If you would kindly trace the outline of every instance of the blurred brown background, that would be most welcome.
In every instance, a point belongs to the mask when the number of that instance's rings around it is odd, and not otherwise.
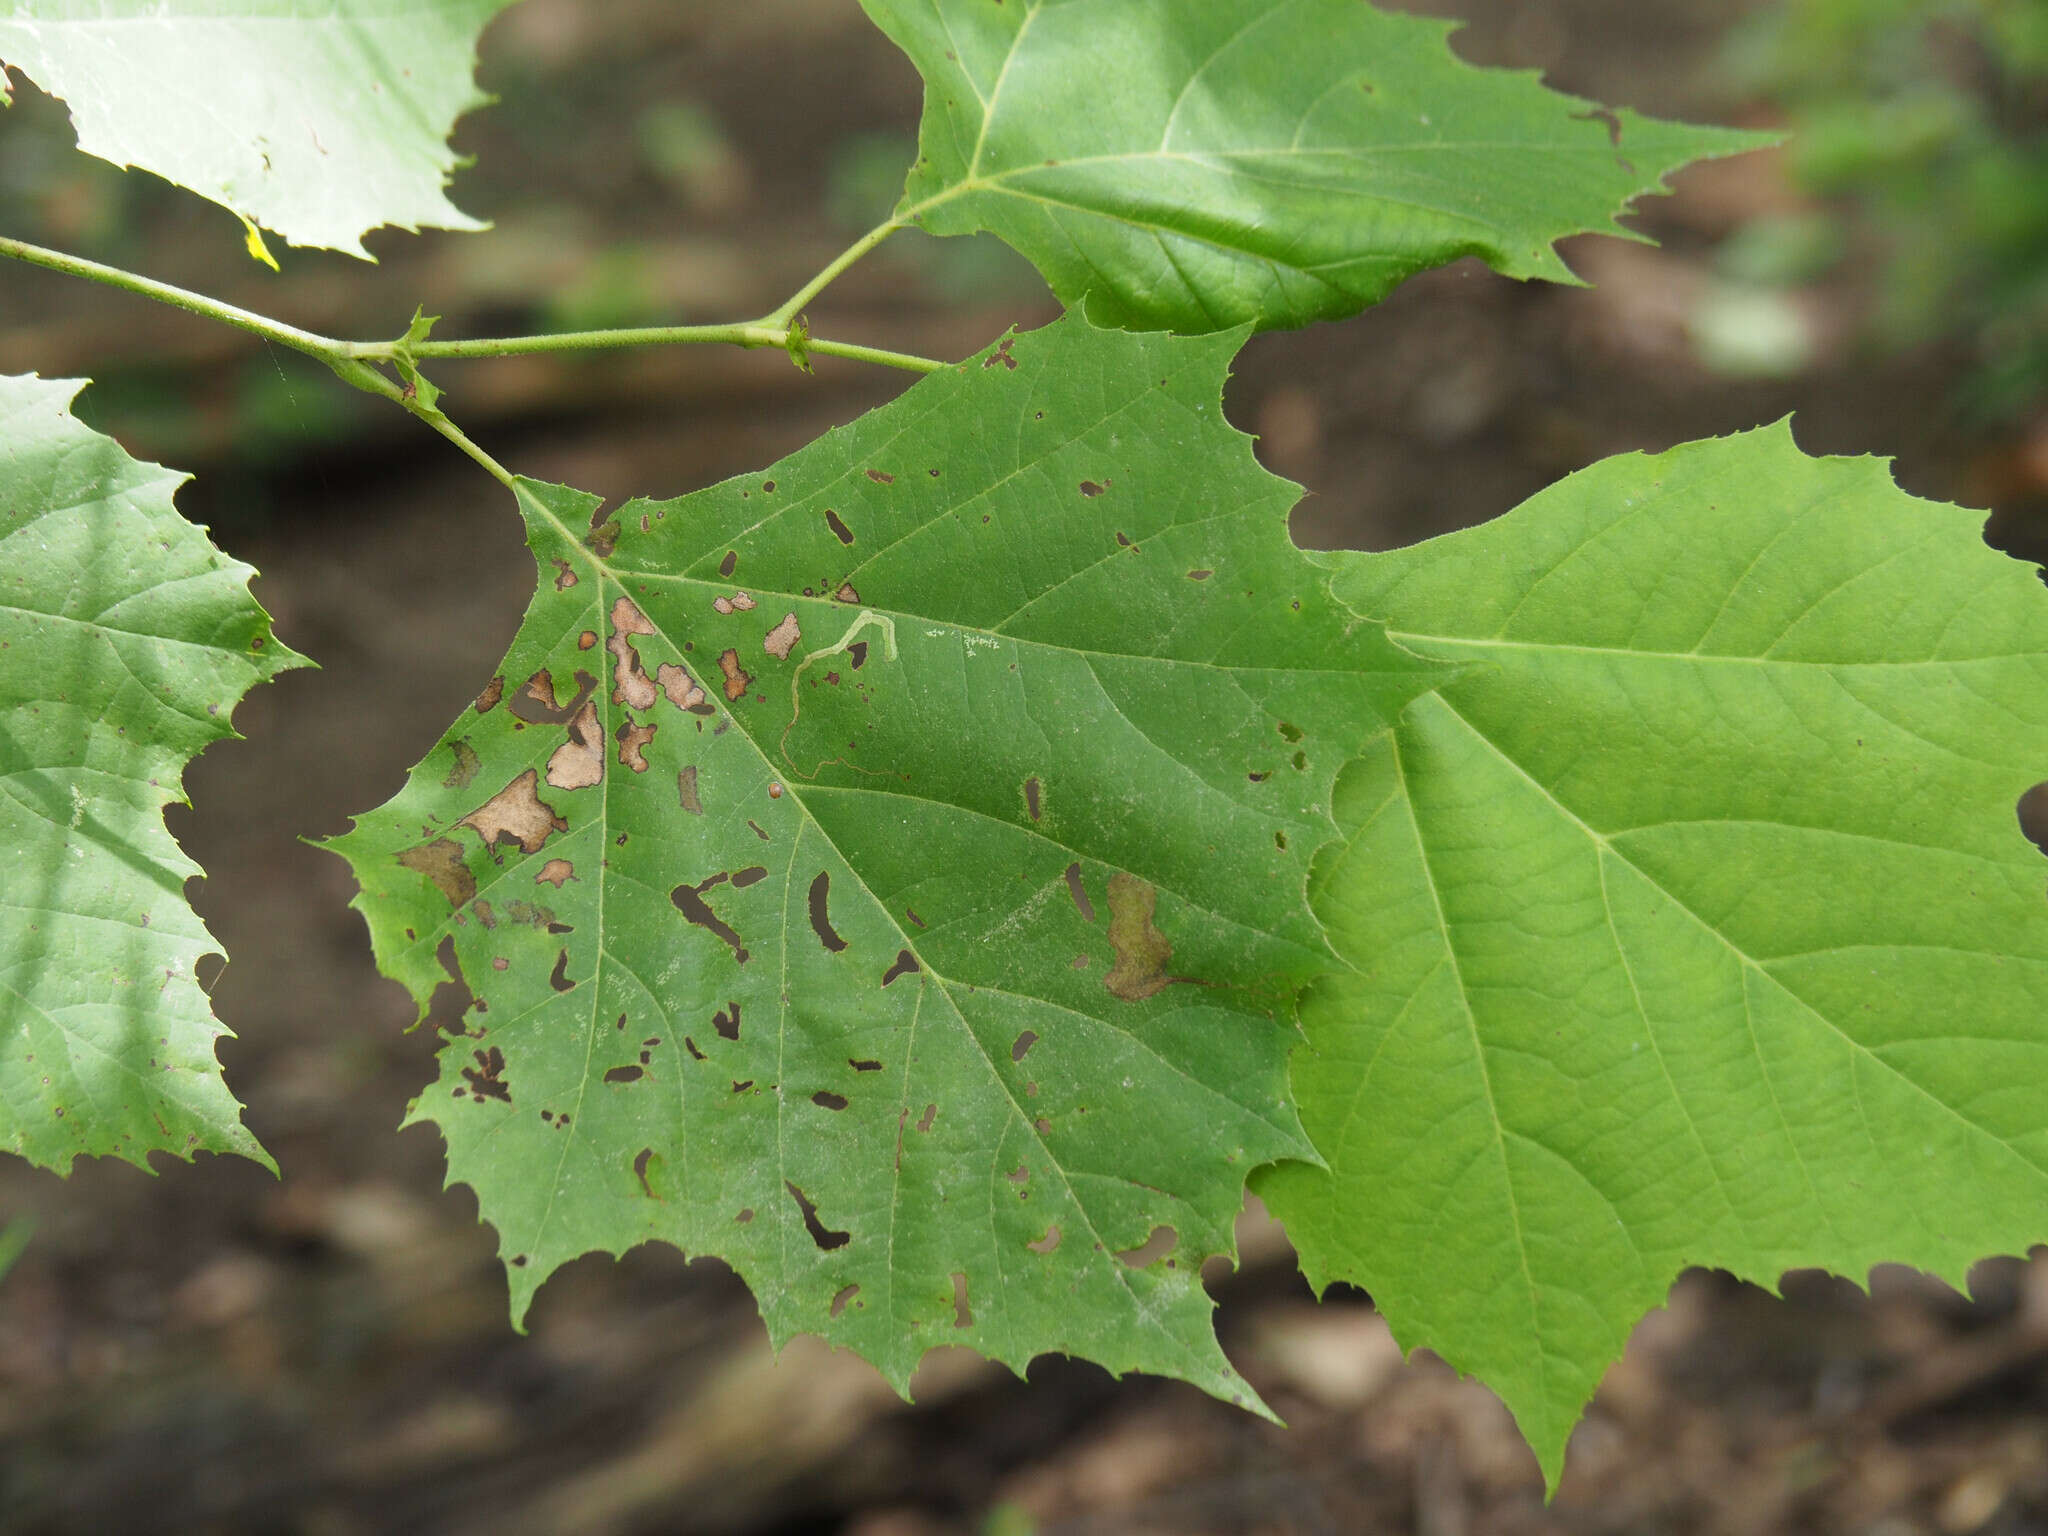
[[[1225,1347],[1293,1427],[1279,1431],[1181,1387],[1046,1358],[1024,1384],[969,1356],[933,1356],[906,1406],[862,1362],[802,1340],[772,1364],[750,1298],[722,1265],[655,1248],[573,1264],[543,1289],[524,1338],[507,1328],[504,1284],[467,1190],[445,1191],[434,1131],[392,1129],[429,1075],[435,1035],[373,971],[342,863],[304,844],[387,797],[494,668],[534,577],[502,490],[414,422],[249,338],[70,280],[20,268],[0,273],[0,370],[98,378],[80,410],[133,451],[197,473],[180,505],[263,574],[256,587],[285,640],[323,665],[258,691],[192,772],[172,828],[212,875],[194,898],[234,962],[216,985],[225,1073],[284,1176],[238,1162],[80,1165],[69,1181],[0,1160],[0,1217],[29,1216],[33,1241],[0,1286],[0,1531],[785,1533],[1858,1532],[2048,1532],[2048,1265],[2001,1258],[1979,1266],[1972,1301],[1905,1271],[1880,1271],[1868,1291],[1816,1274],[1789,1276],[1782,1300],[1715,1274],[1691,1274],[1637,1334],[1580,1428],[1554,1504],[1498,1402],[1426,1356],[1406,1363],[1360,1293],[1313,1305],[1273,1224],[1248,1212],[1242,1270],[1215,1277]],[[1892,454],[1908,490],[1991,508],[1995,543],[2048,555],[2048,416],[2008,322],[1952,306],[1917,327],[1892,324],[1897,230],[1776,151],[1697,169],[1634,220],[1660,247],[1584,238],[1566,248],[1589,290],[1512,284],[1468,263],[1418,279],[1360,319],[1253,342],[1227,401],[1272,468],[1309,488],[1294,524],[1303,543],[1386,547],[1485,519],[1594,457],[1743,428],[1787,414],[1809,451]],[[73,153],[61,110],[29,89],[0,123],[0,229],[194,286],[330,335],[395,336],[420,301],[451,336],[609,324],[729,320],[766,311],[889,207],[909,156],[920,94],[914,74],[846,0],[524,0],[486,34],[482,80],[502,101],[463,122],[456,201],[498,225],[488,236],[373,236],[381,266],[285,250],[281,278],[249,263],[230,215]],[[908,386],[910,377],[826,359],[806,378],[780,354],[692,348],[440,366],[447,408],[501,462],[613,496],[676,494],[769,461]],[[1756,43],[1771,8],[1689,0],[1442,0],[1468,59],[1545,69],[1555,86],[1667,116],[1759,124],[1785,120]],[[1031,269],[997,245],[899,236],[812,306],[816,333],[953,358],[1053,311]],[[2037,157],[2044,88],[1962,48],[1963,88],[1987,90]]]

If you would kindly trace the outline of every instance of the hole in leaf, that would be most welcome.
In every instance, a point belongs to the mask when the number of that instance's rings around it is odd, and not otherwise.
[[[745,964],[749,957],[749,953],[736,933],[713,912],[703,899],[703,893],[729,879],[722,871],[696,886],[680,885],[671,890],[671,900],[691,924],[704,928],[729,945],[737,963]]]
[[[735,889],[743,889],[764,879],[768,873],[764,866],[750,866],[734,873],[731,882]]]
[[[641,1080],[646,1074],[641,1066],[631,1064],[609,1069],[604,1073],[604,1083],[617,1085],[628,1084]]]
[[[1116,1257],[1127,1266],[1136,1269],[1145,1268],[1171,1253],[1177,1245],[1177,1233],[1171,1226],[1156,1226],[1144,1243],[1134,1248],[1117,1252]]]
[[[845,1096],[826,1090],[820,1090],[812,1095],[811,1101],[817,1106],[834,1112],[843,1111],[850,1102]]]
[[[847,949],[847,943],[831,926],[828,913],[830,879],[829,872],[821,870],[809,887],[808,908],[810,922],[823,947],[829,952],[837,953]]]
[[[729,578],[735,573],[737,562],[737,552],[729,549],[718,566],[718,573],[721,578]]]
[[[2022,796],[2018,804],[2018,815],[2022,832],[2045,852],[2048,852],[2048,782],[2033,787]]]
[[[696,1046],[692,1037],[685,1036],[683,1042],[686,1049],[692,1058],[698,1061],[703,1061],[708,1059],[703,1051]]]
[[[900,976],[921,971],[921,965],[908,949],[901,949],[896,959],[883,975],[881,985],[887,987]]]
[[[852,670],[859,670],[864,666],[868,653],[868,643],[864,641],[850,642],[848,649]]]
[[[493,1098],[510,1105],[512,1101],[509,1086],[503,1079],[505,1064],[501,1050],[496,1047],[472,1051],[477,1067],[462,1069],[462,1076],[469,1082],[472,1094],[479,1101],[485,1098]]]
[[[575,984],[567,978],[568,955],[565,947],[559,951],[557,960],[549,977],[550,985],[558,992],[566,992],[574,989]]]
[[[846,1245],[850,1240],[850,1232],[832,1230],[826,1227],[819,1217],[815,1204],[792,1182],[785,1181],[785,1186],[798,1205],[807,1230],[819,1250],[830,1251]]]
[[[856,537],[853,532],[834,510],[827,508],[823,515],[831,530],[843,545],[851,545]]]
[[[855,1059],[849,1058],[849,1065],[855,1072],[869,1072],[882,1070],[883,1063],[879,1060],[867,1059]]]
[[[644,1194],[649,1199],[661,1199],[654,1187],[654,1179],[659,1176],[664,1166],[663,1161],[651,1148],[643,1148],[636,1155],[632,1167]]]
[[[735,1000],[729,1000],[725,1010],[714,1013],[713,1023],[718,1035],[729,1041],[736,1041],[740,1038],[741,1010],[739,1003]]]
[[[575,878],[573,864],[565,859],[555,858],[546,862],[534,879],[535,884],[547,883],[558,889],[569,880]]]
[[[1021,1032],[1014,1041],[1010,1053],[1014,1063],[1020,1063],[1040,1038],[1034,1031],[1028,1029]]]
[[[1077,861],[1069,864],[1065,872],[1065,879],[1076,908],[1085,921],[1092,923],[1096,921],[1096,913],[1083,885],[1081,869]]]

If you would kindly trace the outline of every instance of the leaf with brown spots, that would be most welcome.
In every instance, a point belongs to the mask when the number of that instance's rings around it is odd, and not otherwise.
[[[536,556],[571,561],[578,585],[541,584],[502,671],[572,677],[581,632],[606,635],[611,676],[579,704],[626,764],[575,790],[536,783],[573,726],[464,716],[483,783],[521,790],[489,817],[426,771],[337,845],[356,867],[380,964],[425,1001],[445,978],[433,955],[444,937],[480,998],[513,1100],[451,1098],[474,1047],[459,1041],[413,1115],[442,1124],[453,1178],[469,1183],[501,1237],[516,1314],[563,1262],[657,1238],[725,1259],[755,1284],[772,1335],[812,1331],[862,1352],[901,1386],[930,1347],[966,1343],[1020,1368],[1047,1350],[1174,1376],[1255,1404],[1215,1344],[1200,1261],[1229,1251],[1249,1169],[1306,1150],[1284,1092],[1296,990],[1331,962],[1304,895],[1338,766],[1448,670],[1422,663],[1343,610],[1285,533],[1295,489],[1265,473],[1219,407],[1237,339],[1104,332],[1075,316],[916,384],[897,400],[760,473],[673,501],[620,507],[609,555],[583,544],[595,498],[523,481],[517,489]],[[444,893],[397,861],[425,825],[492,832],[491,865],[465,842],[482,890],[565,859],[579,874],[549,894],[559,933],[455,922]],[[641,680],[715,666],[723,683],[694,709]],[[1118,1261],[1163,1226],[1179,1234],[1175,1253],[1140,1271]],[[1248,781],[1283,745],[1308,752],[1306,771]],[[668,1171],[654,1200],[634,1168],[646,1151]],[[620,1017],[633,1038],[655,1039],[642,1062],[619,1055]],[[1115,474],[1114,495],[1044,494]],[[831,1307],[850,1284],[869,1304]]]

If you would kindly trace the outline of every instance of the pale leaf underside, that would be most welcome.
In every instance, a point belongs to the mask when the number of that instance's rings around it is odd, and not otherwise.
[[[1317,986],[1302,1008],[1310,1039],[1292,1078],[1305,1125],[1330,1168],[1279,1167],[1262,1184],[1318,1287],[1340,1278],[1368,1287],[1406,1345],[1426,1345],[1503,1393],[1554,1480],[1572,1424],[1633,1325],[1686,1265],[1717,1266],[1765,1284],[1803,1265],[1861,1277],[1877,1262],[1903,1261],[1959,1282],[1973,1260],[2048,1238],[2048,867],[2017,830],[2016,798],[2048,771],[2048,605],[2034,571],[1983,546],[1980,515],[1907,497],[1875,461],[1808,459],[1782,427],[1594,465],[1493,524],[1389,555],[1332,557],[1338,595],[1417,651],[1480,666],[1408,715],[1338,786],[1345,845],[1318,864],[1311,897],[1350,969]]]

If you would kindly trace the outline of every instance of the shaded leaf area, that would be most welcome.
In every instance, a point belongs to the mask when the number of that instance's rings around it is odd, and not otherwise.
[[[909,54],[927,83],[919,156],[895,216],[939,235],[991,230],[1032,260],[1064,302],[1087,301],[1098,322],[1204,332],[1242,324],[1281,328],[1352,314],[1376,302],[1408,275],[1471,254],[1512,277],[1575,281],[1551,244],[1586,230],[1628,235],[1614,217],[1687,161],[1759,147],[1767,136],[1615,113],[1543,88],[1535,74],[1476,69],[1454,58],[1445,40],[1455,23],[1376,10],[1356,0],[1043,0],[862,0],[870,16]]]
[[[194,974],[195,961],[217,948],[184,897],[185,881],[201,872],[168,835],[163,806],[181,800],[184,765],[210,742],[233,734],[229,716],[244,691],[300,660],[271,638],[268,619],[246,589],[250,568],[225,557],[172,506],[182,475],[135,460],[68,412],[80,382],[0,377],[0,840],[10,864],[0,895],[0,1147],[64,1172],[79,1154],[113,1154],[146,1167],[148,1152],[234,1151],[270,1165],[221,1078],[214,1043],[223,1033]]]
[[[1555,1481],[1571,1425],[1634,1325],[1686,1265],[1711,1265],[1770,1286],[1795,1266],[1861,1276],[1884,1260],[1916,1265],[1959,1284],[1972,1261],[2048,1238],[2048,904],[2048,870],[2016,826],[2016,799],[2048,770],[2048,606],[2034,570],[1983,546],[1980,514],[1907,497],[1876,460],[1807,458],[1782,426],[1595,464],[1493,524],[1388,555],[1332,557],[1335,590],[1408,646],[1482,666],[1416,706],[1338,785],[1345,842],[1317,864],[1311,899],[1351,968],[1316,987],[1302,1010],[1310,1039],[1292,1078],[1305,1124],[1330,1170],[1289,1164],[1259,1185],[1296,1240],[1312,1282],[1366,1285],[1407,1346],[1426,1345],[1502,1393]]]
[[[1219,406],[1235,335],[1195,340],[1099,331],[1073,316],[941,373],[761,474],[591,520],[592,497],[521,481],[540,589],[501,673],[399,795],[335,845],[355,866],[380,965],[425,1001],[451,958],[479,997],[414,1118],[435,1120],[501,1242],[518,1316],[548,1273],[576,1255],[659,1239],[730,1260],[752,1285],[774,1338],[809,1331],[860,1351],[900,1389],[930,1347],[965,1343],[1018,1369],[1046,1350],[1184,1378],[1226,1398],[1256,1402],[1216,1347],[1198,1267],[1229,1251],[1246,1173],[1274,1157],[1310,1155],[1285,1092],[1295,989],[1329,963],[1304,887],[1339,765],[1440,674],[1343,609],[1284,532],[1294,488],[1264,473]]]
[[[476,40],[484,25],[511,0],[424,0],[396,6],[377,0],[21,0],[0,17],[0,59],[70,105],[80,149],[123,167],[139,167],[191,189],[297,245],[328,247],[368,258],[359,236],[381,225],[475,229],[484,227],[449,204],[444,189],[458,161],[445,142],[458,116],[487,100],[473,85]]]

